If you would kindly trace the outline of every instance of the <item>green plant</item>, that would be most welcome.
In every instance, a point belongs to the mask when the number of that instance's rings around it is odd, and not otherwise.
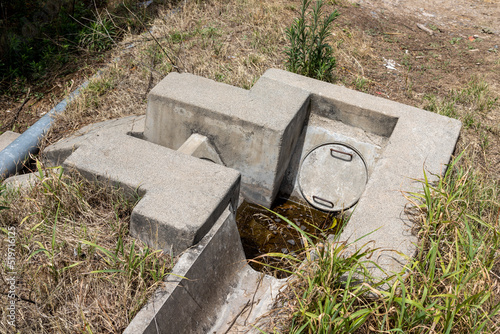
[[[56,238],[56,234],[58,225],[58,219],[60,212],[60,203],[58,203],[52,230],[52,234],[51,238],[50,247],[43,244],[39,241],[34,242],[40,247],[34,251],[28,256],[27,261],[29,261],[39,253],[45,254],[48,260],[48,264],[47,265],[49,268],[53,278],[56,284],[58,283],[60,275],[67,270],[76,266],[82,263],[80,260],[69,265],[60,267],[59,263],[56,259],[60,253],[61,249],[61,245],[57,242]],[[34,231],[40,224],[33,228]],[[43,268],[42,265],[39,270]]]
[[[458,116],[455,105],[454,101],[447,99],[441,100],[433,94],[430,94],[423,97],[427,100],[427,104],[423,107],[427,110],[446,116],[454,118],[458,118]]]
[[[336,60],[333,54],[332,48],[328,43],[327,39],[331,32],[332,26],[332,22],[340,15],[336,10],[323,17],[323,8],[324,4],[322,0],[317,1],[312,11],[307,11],[312,0],[303,0],[300,15],[286,32],[286,37],[291,45],[284,50],[287,57],[286,66],[289,71],[321,80],[328,81],[332,81],[332,71],[336,65]]]
[[[162,252],[153,250],[129,236],[128,229],[130,215],[135,202],[133,193],[126,195],[109,184],[90,182],[76,175],[68,176],[59,168],[45,168],[37,161],[38,177],[30,187],[9,190],[5,194],[10,210],[0,210],[0,234],[7,234],[11,226],[15,227],[17,276],[23,277],[23,284],[16,286],[16,295],[28,302],[23,307],[22,313],[29,316],[29,321],[20,318],[16,323],[21,333],[39,333],[48,328],[57,328],[62,333],[80,332],[83,327],[93,332],[122,332],[130,321],[170,271],[174,261]],[[6,277],[8,267],[2,262],[0,274]],[[0,252],[5,253],[7,243],[0,243]],[[3,321],[0,325],[0,332],[8,332]],[[102,314],[106,314],[113,322],[103,321]],[[79,318],[76,314],[85,315]]]
[[[356,90],[360,91],[364,91],[363,92],[367,90],[367,87],[366,87],[369,81],[369,80],[364,77],[360,76],[358,76],[354,81],[354,83]]]
[[[295,278],[291,280],[282,301],[288,315],[281,326],[291,333],[409,333],[496,333],[495,317],[500,310],[500,302],[495,294],[500,257],[497,250],[500,246],[500,208],[498,183],[490,181],[467,167],[470,163],[463,152],[453,160],[442,177],[433,176],[436,182],[432,182],[425,170],[422,182],[423,193],[412,193],[410,197],[421,217],[419,224],[419,243],[416,254],[402,271],[375,283],[366,268],[375,264],[367,260],[375,251],[364,247],[354,250],[336,240],[324,243],[301,231],[309,254],[307,261],[303,262],[288,254],[271,254],[298,263]],[[292,226],[299,229],[294,223],[280,216]]]
[[[92,21],[89,26],[85,26],[80,32],[79,42],[81,47],[89,51],[96,52],[101,52],[107,50],[115,43],[114,39],[116,38],[117,34],[117,29],[111,20],[103,18],[97,21]]]
[[[496,104],[498,100],[498,97],[493,97],[488,85],[485,81],[481,80],[476,77],[472,77],[468,83],[466,87],[460,90],[452,92],[452,98],[458,103],[468,106],[472,109],[474,109],[479,112],[487,112],[491,110]]]

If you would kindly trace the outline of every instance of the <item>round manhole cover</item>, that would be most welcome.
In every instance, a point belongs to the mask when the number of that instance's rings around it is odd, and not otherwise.
[[[360,153],[355,149],[347,144],[339,143],[329,143],[318,146],[309,152],[303,160],[299,172],[299,177],[298,181],[300,190],[303,196],[309,204],[318,209],[325,211],[341,211],[349,208],[356,204],[363,192],[367,183],[368,175],[366,165]]]

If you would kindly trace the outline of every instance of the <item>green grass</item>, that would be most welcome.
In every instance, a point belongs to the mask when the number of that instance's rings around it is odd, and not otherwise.
[[[477,115],[491,112],[498,102],[498,98],[492,94],[487,83],[473,76],[464,88],[457,90],[453,90],[443,98],[439,98],[433,94],[427,94],[424,98],[427,102],[424,109],[449,117],[461,119],[467,128],[480,124]]]

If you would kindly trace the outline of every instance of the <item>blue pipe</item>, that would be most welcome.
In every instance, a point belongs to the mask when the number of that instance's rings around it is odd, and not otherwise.
[[[39,150],[39,144],[52,125],[55,121],[55,116],[63,112],[69,103],[75,99],[79,94],[81,89],[84,89],[89,84],[89,80],[87,80],[52,109],[4,149],[0,153],[0,181],[14,174],[22,168],[22,164],[29,158],[30,154],[36,154]]]

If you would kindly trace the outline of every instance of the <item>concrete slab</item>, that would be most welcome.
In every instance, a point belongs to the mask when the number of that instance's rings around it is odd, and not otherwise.
[[[88,125],[82,128],[67,138],[61,139],[56,143],[45,148],[42,153],[42,159],[46,166],[57,166],[62,165],[65,160],[82,144],[88,141],[91,137],[109,134],[114,134],[121,135],[126,134],[138,138],[143,138],[145,116],[130,116],[127,117],[105,121]]]
[[[417,237],[412,234],[412,224],[405,215],[405,207],[408,202],[401,192],[421,191],[421,184],[417,180],[422,179],[424,169],[430,176],[443,174],[454,150],[461,128],[459,121],[420,109],[323,82],[276,69],[267,70],[262,77],[311,92],[311,114],[337,121],[361,130],[371,136],[386,137],[382,141],[375,164],[372,168],[366,188],[339,240],[351,242],[362,238],[352,246],[359,247],[372,239],[375,243],[373,247],[381,248],[374,260],[387,272],[397,272],[414,253]]]
[[[249,200],[269,207],[276,195],[307,115],[308,95],[304,90],[284,85],[279,82],[262,78],[249,91],[188,74],[171,73],[149,93],[145,130],[144,135],[147,140],[177,150],[194,132],[207,137],[214,146],[225,166],[236,169],[242,173],[242,193]]]
[[[16,175],[10,177],[4,180],[3,183],[6,187],[11,189],[24,188],[29,188],[35,186],[40,180],[39,174],[40,173],[36,172],[35,173],[31,173]]]
[[[0,151],[2,151],[4,149],[11,143],[20,136],[20,134],[15,132],[10,131],[6,131],[0,135]]]
[[[53,162],[60,162],[70,150],[75,150],[62,162],[65,168],[78,170],[82,175],[90,179],[108,180],[130,192],[136,192],[143,197],[133,209],[130,225],[130,233],[154,248],[158,248],[178,254],[200,241],[229,204],[236,209],[238,200],[240,175],[237,171],[206,161],[183,154],[129,135],[129,130],[135,122],[136,118],[129,118],[125,121],[107,122],[94,127],[79,137],[70,139],[47,149]]]

